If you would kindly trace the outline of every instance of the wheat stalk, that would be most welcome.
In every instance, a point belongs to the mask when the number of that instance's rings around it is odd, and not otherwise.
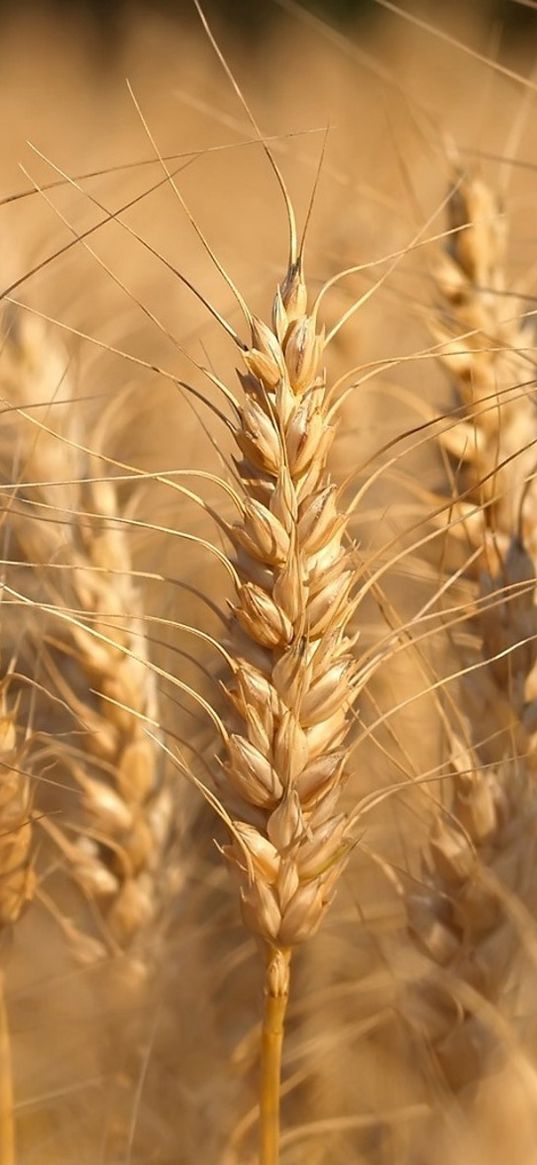
[[[36,879],[34,867],[35,833],[33,818],[33,791],[31,777],[27,770],[29,735],[27,731],[22,744],[18,734],[20,699],[10,699],[10,688],[13,681],[12,668],[8,668],[0,679],[0,762],[2,771],[0,781],[0,931],[5,941],[5,931],[15,925],[35,895]],[[16,1153],[11,1047],[8,1010],[5,995],[5,973],[0,970],[0,1159],[4,1165],[15,1165]],[[9,532],[9,507],[3,516],[2,527]],[[9,535],[4,541],[4,553],[9,541]],[[4,591],[5,576],[0,584]],[[4,386],[0,381],[0,395]]]
[[[8,699],[10,676],[8,672],[0,683],[0,762],[2,769],[0,781],[0,931],[13,926],[33,897],[35,890],[35,878],[33,863],[35,832],[32,819],[33,797],[30,778],[25,771],[26,749],[17,739],[16,705]],[[4,1165],[15,1165],[14,1108],[9,1027],[4,987],[4,974],[0,971],[0,1159]]]
[[[9,669],[0,680],[0,934],[5,943],[5,931],[15,925],[34,896],[36,885],[34,866],[35,834],[33,819],[33,792],[31,778],[26,768],[28,753],[28,734],[22,744],[18,737],[18,701],[10,699],[8,691],[13,677]],[[8,1009],[5,997],[5,976],[3,968],[0,972],[0,1159],[3,1165],[15,1165],[16,1155],[13,1087]]]

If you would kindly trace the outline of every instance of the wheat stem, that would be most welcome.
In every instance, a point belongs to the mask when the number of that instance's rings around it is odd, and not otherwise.
[[[15,1138],[13,1108],[13,1090],[11,1056],[11,1045],[4,988],[4,976],[0,974],[0,1165],[15,1165]]]
[[[260,1165],[279,1165],[280,1124],[281,1063],[286,1011],[288,1002],[291,950],[268,948],[264,990],[265,998],[262,1031],[260,1098]]]

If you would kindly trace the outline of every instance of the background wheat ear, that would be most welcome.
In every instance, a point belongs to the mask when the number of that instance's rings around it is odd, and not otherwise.
[[[178,887],[178,863],[174,847],[178,822],[176,787],[160,747],[156,675],[149,660],[148,637],[141,585],[134,573],[129,539],[135,495],[125,508],[102,446],[112,420],[105,409],[91,433],[82,434],[73,387],[74,371],[63,348],[41,321],[18,313],[10,316],[0,359],[2,393],[9,410],[9,437],[3,449],[8,486],[11,553],[16,555],[8,592],[18,621],[12,636],[21,646],[21,668],[38,677],[41,698],[48,692],[48,706],[37,712],[43,759],[54,778],[44,781],[35,805],[2,687],[2,720],[6,756],[13,755],[13,771],[2,784],[2,807],[9,833],[2,831],[1,847],[5,896],[3,914],[14,921],[34,883],[30,861],[32,836],[41,853],[40,902],[59,926],[78,965],[89,971],[98,963],[109,971],[94,972],[95,1006],[114,1008],[123,1016],[122,1058],[131,1061],[111,1082],[110,1094],[116,1097],[116,1114],[106,1143],[120,1152],[128,1141],[130,1093],[124,1082],[129,1073],[131,1091],[135,1085],[141,1036],[170,901]],[[120,1019],[95,1020],[109,1041]],[[13,483],[13,449],[17,478]]]
[[[8,993],[13,984],[10,971],[12,932],[36,894],[37,884],[36,862],[37,832],[35,821],[36,782],[33,770],[32,739],[28,702],[24,698],[17,674],[18,639],[13,627],[12,571],[9,566],[13,538],[11,508],[9,500],[2,514],[1,539],[3,559],[0,600],[0,622],[2,629],[2,666],[0,674],[0,760],[1,768],[0,791],[0,1159],[8,1165],[15,1165],[17,1158],[15,1131],[15,1109]],[[10,359],[3,336],[0,354],[0,394],[5,408],[6,366]],[[11,446],[9,462],[11,468],[16,459]]]
[[[532,771],[532,746],[525,727],[535,654],[535,564],[533,556],[533,477],[528,476],[536,418],[526,354],[527,334],[512,314],[514,299],[501,297],[507,285],[503,270],[504,222],[496,199],[482,179],[460,177],[449,205],[452,233],[447,252],[438,264],[439,286],[450,314],[434,331],[443,341],[442,356],[466,415],[439,439],[444,449],[460,458],[462,506],[455,496],[454,509],[470,549],[474,591],[470,609],[478,650],[460,652],[470,674],[461,681],[470,696],[460,725],[466,732],[466,740],[454,731],[451,742],[450,798],[434,822],[422,869],[422,887],[407,898],[410,932],[439,972],[430,974],[413,994],[413,1020],[430,1045],[448,1087],[457,1095],[470,1082],[475,1085],[485,1078],[502,1042],[498,1035],[516,1012],[524,939],[515,904],[531,905],[535,891],[535,821],[537,801]],[[480,524],[466,518],[478,507]],[[477,550],[479,565],[478,580],[473,569]]]

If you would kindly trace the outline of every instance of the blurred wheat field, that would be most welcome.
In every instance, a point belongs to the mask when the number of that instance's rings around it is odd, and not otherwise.
[[[378,19],[340,32],[288,0],[253,48],[217,16],[212,27],[229,76],[199,18],[132,14],[114,58],[98,68],[88,24],[31,9],[6,22],[0,50],[3,295],[0,357],[2,506],[0,867],[1,871],[0,1156],[1,1165],[248,1165],[339,1165],[531,1165],[537,1133],[535,1014],[536,927],[535,648],[535,345],[534,340],[535,16],[526,41],[506,44],[484,5],[419,12],[415,23],[387,4]],[[279,1158],[258,1150],[263,952],[293,951],[283,1053]],[[288,256],[288,221],[278,168],[305,236],[304,289]],[[312,676],[283,713],[283,663],[292,659],[298,670],[310,649]],[[252,549],[252,499],[267,520],[278,484],[269,533]],[[318,475],[299,459],[317,424]],[[324,761],[329,777],[318,789],[301,753]],[[229,741],[246,739],[251,762],[244,776]],[[256,638],[255,617],[270,616],[273,639]],[[349,572],[352,597],[337,590],[337,569]],[[312,630],[324,584],[327,611]],[[274,425],[282,463],[271,468]],[[271,328],[249,331],[250,313]],[[244,401],[258,410],[248,429]]]

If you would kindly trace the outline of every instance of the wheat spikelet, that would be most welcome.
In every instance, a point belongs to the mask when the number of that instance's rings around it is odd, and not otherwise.
[[[115,485],[103,469],[104,462],[97,454],[84,456],[77,443],[66,358],[38,320],[22,318],[4,342],[7,362],[3,392],[21,409],[54,400],[60,386],[69,406],[56,435],[48,418],[32,424],[30,413],[21,417],[17,429],[25,479],[33,484],[28,494],[34,506],[45,507],[46,522],[37,530],[27,514],[18,514],[14,529],[28,561],[60,561],[68,567],[75,616],[54,625],[54,638],[76,661],[87,690],[63,681],[62,691],[85,730],[86,758],[71,760],[69,768],[81,792],[82,807],[75,825],[78,836],[74,840],[52,820],[46,826],[86,896],[98,903],[102,918],[105,947],[80,939],[81,954],[86,958],[99,951],[128,949],[155,918],[163,887],[163,864],[171,834],[173,802],[169,783],[164,779],[156,742],[145,733],[145,723],[155,725],[157,718],[155,679],[148,665],[142,598],[131,577],[132,563],[126,529],[113,521],[120,509]],[[66,505],[67,521],[49,520],[63,517],[62,508]]]

